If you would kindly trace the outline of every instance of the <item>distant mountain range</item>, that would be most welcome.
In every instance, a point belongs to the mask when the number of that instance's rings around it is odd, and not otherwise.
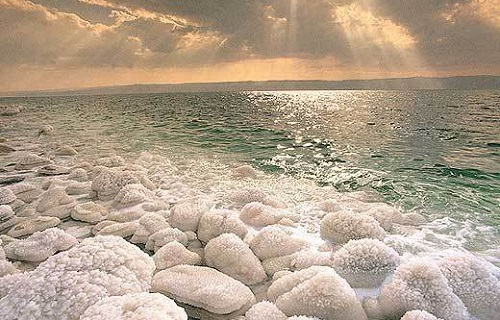
[[[59,95],[90,95],[113,94],[135,94],[181,92],[220,92],[253,91],[300,90],[410,90],[433,89],[454,89],[471,90],[500,89],[500,76],[482,75],[480,76],[464,76],[440,78],[428,77],[398,78],[361,80],[324,81],[310,80],[264,81],[227,82],[207,83],[160,84],[140,84],[117,86],[87,88],[72,90],[54,90],[11,92],[0,92],[0,96],[36,96]]]

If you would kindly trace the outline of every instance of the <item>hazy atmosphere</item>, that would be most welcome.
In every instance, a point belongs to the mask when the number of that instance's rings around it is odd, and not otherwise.
[[[312,79],[335,80],[342,79],[493,74],[500,73],[500,0],[494,0],[251,0],[144,0],[140,1],[124,0],[0,0],[0,91],[59,89],[141,83],[171,83],[257,80]]]

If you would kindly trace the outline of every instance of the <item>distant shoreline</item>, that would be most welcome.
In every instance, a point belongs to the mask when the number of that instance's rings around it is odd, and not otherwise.
[[[1,92],[0,97],[32,97],[55,96],[88,95],[133,94],[171,93],[216,92],[261,91],[286,91],[319,90],[433,90],[446,89],[469,90],[481,90],[500,89],[500,76],[486,75],[475,76],[437,77],[422,77],[400,78],[353,80],[327,81],[321,80],[282,80],[226,82],[192,83],[170,84],[141,84],[95,87],[76,89]]]

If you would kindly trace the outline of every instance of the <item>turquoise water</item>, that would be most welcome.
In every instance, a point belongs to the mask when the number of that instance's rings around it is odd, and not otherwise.
[[[249,163],[271,174],[310,178],[322,185],[332,185],[341,191],[365,190],[406,211],[414,210],[431,217],[446,216],[461,220],[469,220],[488,225],[500,225],[500,91],[438,91],[313,91],[283,92],[195,93],[25,98],[0,98],[0,104],[24,105],[24,111],[16,117],[1,117],[0,135],[14,141],[23,132],[34,132],[44,124],[53,125],[59,141],[76,145],[81,153],[100,154],[111,152],[132,156],[144,151],[152,151],[174,158],[209,157],[228,164]]]

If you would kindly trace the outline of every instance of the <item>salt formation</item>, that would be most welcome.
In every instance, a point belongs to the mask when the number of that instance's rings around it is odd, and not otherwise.
[[[11,228],[7,234],[13,237],[20,237],[33,234],[38,231],[42,231],[56,226],[62,221],[57,217],[41,216],[30,218],[18,223]]]
[[[250,243],[250,247],[257,257],[262,260],[282,256],[289,255],[309,246],[309,243],[304,239],[298,238],[291,235],[281,227],[275,226],[269,226],[264,228],[255,236]]]
[[[199,222],[202,216],[210,210],[212,203],[206,199],[200,198],[193,199],[188,199],[175,205],[171,210],[169,220],[170,225],[183,231],[197,231]]]
[[[163,229],[156,232],[149,237],[147,241],[145,246],[147,250],[156,251],[163,246],[172,241],[176,241],[184,245],[188,245],[188,239],[186,234],[180,230],[176,228],[169,228],[167,229]]]
[[[331,252],[321,252],[314,249],[304,250],[295,253],[291,255],[291,259],[290,264],[291,267],[296,270],[300,270],[308,268],[312,266],[331,266],[332,262],[331,257]]]
[[[40,136],[44,134],[48,135],[52,134],[54,130],[53,126],[49,125],[43,125],[39,130],[38,135]]]
[[[161,294],[155,293],[132,293],[128,295],[108,297],[103,299],[88,308],[80,318],[80,320],[121,320],[125,319],[132,320],[187,320],[187,315],[184,310],[176,305],[174,301]]]
[[[384,230],[373,217],[365,215],[346,212],[342,212],[329,213],[322,219],[320,227],[320,233],[322,238],[336,243],[345,243],[353,239],[372,238],[382,240],[386,234]]]
[[[500,315],[500,280],[491,273],[486,267],[484,262],[473,256],[462,254],[464,255],[451,256],[444,259],[440,262],[439,267],[455,294],[463,301],[469,312],[479,319],[497,319]]]
[[[38,203],[36,207],[37,212],[44,216],[49,216],[56,217],[60,219],[64,219],[70,216],[71,212],[76,204],[74,199],[67,194],[63,188],[59,187],[55,187],[46,191],[40,198]]]
[[[120,237],[125,238],[132,236],[136,231],[138,229],[139,225],[138,221],[125,222],[119,223],[121,222],[114,222],[107,224],[110,221],[104,221],[95,226],[98,230],[96,234],[104,236],[116,236]],[[101,228],[99,227],[104,226]]]
[[[81,221],[86,222],[93,224],[97,223],[101,221],[105,218],[108,213],[107,209],[101,205],[91,201],[89,202],[82,203],[75,206],[71,213],[71,218]]]
[[[16,151],[16,150],[8,145],[4,144],[5,143],[0,143],[0,154],[4,154],[9,153]]]
[[[252,285],[262,282],[268,278],[259,260],[250,249],[246,243],[237,236],[233,234],[223,234],[209,241],[205,247],[205,260],[207,265],[213,267],[235,279],[247,285]]]
[[[283,312],[276,307],[276,305],[268,301],[262,301],[253,305],[245,314],[246,320],[261,320],[265,319],[270,320],[287,320],[288,318]]]
[[[72,156],[77,154],[78,153],[76,149],[71,146],[67,145],[64,145],[56,149],[55,154],[61,156]]]
[[[17,273],[18,271],[11,262],[6,260],[6,256],[4,251],[2,247],[0,246],[0,279],[1,278],[5,276]],[[0,298],[2,297],[1,293],[2,289],[0,289]],[[0,240],[0,245],[1,245],[2,244],[2,240]],[[0,288],[2,285],[1,280],[0,282]]]
[[[464,319],[468,319],[468,314],[465,306],[461,300],[456,296],[448,285],[447,281],[437,266],[424,261],[413,261],[408,263],[400,265],[396,270],[392,281],[387,285],[383,287],[379,298],[380,308],[385,315],[391,317],[399,317],[403,316],[405,312],[413,310],[424,310],[440,318],[447,320]]]
[[[146,201],[150,200],[154,197],[154,193],[142,185],[140,184],[127,184],[121,188],[114,198],[114,203],[119,207],[128,207],[133,206]]]
[[[21,112],[21,107],[17,106],[9,106],[3,105],[1,106],[0,107],[0,116],[12,116],[16,115]]]
[[[276,280],[269,288],[267,293],[268,297],[271,301],[275,301],[277,307],[288,316],[303,315],[317,317],[324,320],[339,320],[343,319],[362,320],[366,320],[367,317],[360,303],[357,299],[354,291],[345,280],[340,277],[332,268],[323,266],[314,266],[309,268],[286,275]]]
[[[68,168],[61,166],[53,164],[49,164],[41,167],[36,170],[36,171],[39,175],[52,176],[67,174],[70,172],[70,168]]]
[[[261,191],[256,189],[247,189],[243,190],[237,191],[229,195],[229,200],[233,202],[237,207],[241,207],[249,203],[255,202],[259,202],[265,205],[268,205],[275,208],[286,208],[286,204],[282,202],[276,198],[268,195]]]
[[[233,233],[243,239],[248,232],[247,227],[240,219],[235,211],[227,210],[220,210],[212,209],[201,217],[198,227],[197,236],[198,234],[198,239],[206,243],[210,240],[224,233]]]
[[[92,180],[91,188],[96,194],[99,200],[107,201],[108,200],[112,200],[117,194],[125,185],[132,184],[137,184],[141,181],[131,172],[125,171],[121,171],[117,169],[111,169],[103,167],[95,167],[96,176]]]
[[[41,232],[37,232],[33,234],[26,239],[11,242],[4,247],[5,253],[7,257],[13,260],[20,260],[34,262],[42,261],[55,254],[56,252],[66,250],[68,249],[77,243],[77,239],[60,229],[55,228],[51,228]]]
[[[133,293],[144,292],[148,290],[154,268],[152,259],[136,247],[117,237],[98,237],[86,239],[71,249],[53,256],[41,264],[33,271],[28,273],[26,277],[19,280],[16,287],[12,288],[8,294],[0,300],[0,312],[5,320],[30,320],[34,319],[75,320],[90,306],[105,297]]]
[[[16,196],[10,189],[3,187],[1,188],[0,189],[0,205],[5,205],[10,203],[16,200]]]
[[[86,170],[82,168],[75,168],[69,173],[68,178],[69,180],[73,180],[79,182],[84,182],[89,180],[88,175]]]
[[[147,213],[141,217],[138,221],[139,225],[132,237],[130,241],[133,243],[140,243],[145,244],[151,235],[161,230],[170,228],[170,226],[167,222],[165,218],[161,215],[157,213]]]
[[[254,179],[257,178],[257,172],[252,166],[248,165],[243,165],[233,169],[233,177],[240,178],[250,178]]]
[[[361,287],[365,288],[378,286],[384,281],[386,277],[394,271],[400,262],[400,258],[397,252],[380,241],[375,239],[363,239],[359,240],[351,240],[341,248],[332,254],[332,265],[339,275],[343,277],[352,287]]]
[[[198,266],[178,265],[155,274],[152,281],[152,291],[162,293],[180,302],[196,307],[201,308],[216,314],[228,314],[236,312],[245,313],[255,302],[255,298],[251,290],[240,282],[212,268]]]
[[[68,195],[87,195],[91,193],[91,184],[88,182],[76,182],[76,181],[68,184],[65,189]]]
[[[121,156],[113,155],[112,156],[104,157],[96,160],[95,164],[96,166],[115,167],[120,167],[125,165],[125,161]]]
[[[43,190],[29,183],[26,183],[22,182],[8,187],[14,193],[17,198],[17,199],[21,200],[26,203],[30,203],[37,199],[43,192]]]
[[[176,241],[172,241],[163,246],[157,250],[153,257],[157,270],[161,270],[169,268],[174,266],[183,264],[188,265],[199,265],[201,262],[201,257],[197,254],[193,252],[188,250],[185,246],[180,243]]]
[[[262,263],[264,269],[267,275],[272,276],[276,273],[280,271],[289,270],[292,268],[293,255],[291,255],[293,254],[275,257],[263,260]]]
[[[443,319],[439,319],[433,315],[423,310],[413,310],[405,313],[401,320],[441,320]]]
[[[6,229],[10,228],[15,225],[18,221],[13,210],[12,209],[9,205],[0,205],[0,231],[6,230]]]
[[[241,210],[240,219],[247,224],[256,227],[262,227],[275,224],[279,221],[284,218],[289,218],[298,219],[295,215],[288,213],[280,212],[276,209],[272,207],[259,202],[252,202],[245,205]]]
[[[33,169],[33,168],[42,166],[51,163],[51,160],[48,159],[29,152],[25,152],[20,155],[16,164],[15,167],[16,170],[20,170]]]

